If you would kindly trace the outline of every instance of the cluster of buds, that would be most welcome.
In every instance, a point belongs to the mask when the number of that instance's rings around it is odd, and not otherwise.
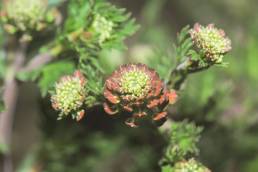
[[[200,163],[193,159],[191,159],[187,161],[183,161],[175,163],[175,164],[172,171],[170,172],[211,172],[208,168],[204,166]]]
[[[18,33],[22,33],[23,38],[22,39],[26,41],[31,40],[31,34],[34,32],[38,32],[43,30],[56,23],[58,18],[59,14],[56,9],[47,10],[48,2],[47,0],[11,0],[4,3],[4,4],[0,14],[0,18],[4,25],[4,28],[8,33],[13,34]]]
[[[126,124],[132,127],[137,127],[137,120],[141,118],[146,116],[150,116],[153,121],[161,121],[167,118],[167,113],[168,112],[164,111],[168,104],[173,104],[175,101],[177,96],[175,91],[169,91],[165,86],[163,82],[158,75],[154,70],[149,68],[143,64],[129,64],[125,65],[122,65],[118,70],[114,71],[112,75],[106,80],[104,88],[104,96],[106,100],[104,104],[104,108],[105,112],[111,115],[124,111],[129,112],[130,116],[126,121]]]
[[[92,26],[91,25],[93,33],[97,35],[98,39],[98,42],[100,45],[105,41],[110,38],[113,30],[114,24],[112,21],[110,21],[104,17],[99,14],[96,14],[93,21]]]
[[[83,105],[84,105],[87,94],[86,89],[86,80],[82,73],[79,71],[75,71],[73,75],[71,76],[63,76],[58,83],[56,83],[55,87],[55,91],[53,95],[51,96],[52,106],[55,110],[60,111],[59,118],[57,119],[62,119],[63,117],[68,115],[71,114],[73,119],[75,119],[78,121],[82,119],[84,115]]]
[[[225,33],[222,29],[218,29],[212,24],[207,25],[209,26],[201,26],[199,23],[195,24],[193,29],[190,30],[190,34],[193,41],[194,46],[196,47],[198,52],[204,56],[204,60],[208,62],[215,63],[221,63],[225,54],[231,50],[231,43],[230,38],[226,37]]]

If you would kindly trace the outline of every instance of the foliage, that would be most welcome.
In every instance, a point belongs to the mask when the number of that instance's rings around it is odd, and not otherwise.
[[[199,3],[200,7],[195,6],[193,2],[182,1],[173,3],[177,7],[169,17],[178,18],[178,25],[174,25],[174,20],[166,18],[168,5],[172,3],[166,0],[158,1],[152,0],[147,2],[140,13],[142,17],[137,22],[142,24],[143,29],[132,39],[135,43],[126,49],[125,40],[139,29],[132,16],[126,9],[117,7],[107,0],[48,0],[48,9],[58,8],[61,18],[54,15],[59,22],[51,20],[46,30],[35,31],[33,27],[24,31],[20,30],[11,36],[0,31],[0,80],[0,84],[4,83],[7,71],[12,73],[12,66],[15,62],[15,52],[25,45],[18,40],[23,33],[28,34],[33,38],[26,43],[24,63],[16,73],[15,81],[19,84],[30,82],[36,83],[41,93],[38,103],[41,111],[40,122],[42,137],[36,149],[30,154],[19,171],[43,171],[47,172],[86,171],[96,172],[101,171],[124,172],[153,171],[171,172],[184,169],[190,170],[190,172],[209,171],[203,164],[207,165],[213,171],[246,172],[257,171],[257,155],[253,154],[257,151],[257,97],[254,93],[257,88],[257,51],[256,30],[245,30],[240,32],[236,29],[241,26],[227,28],[221,19],[228,21],[230,17],[234,18],[232,11],[225,9],[226,3],[230,7],[231,2],[218,2],[214,0]],[[51,102],[50,97],[54,95],[61,78],[78,70],[87,81],[86,85],[79,92],[87,93],[82,102],[77,96],[72,103],[79,103],[79,109],[75,106],[76,112],[83,112],[82,118],[76,122],[66,118],[57,122],[59,108],[51,108]],[[110,110],[105,112],[102,105],[108,100],[117,100],[118,94],[120,99],[114,104],[121,109],[130,108],[135,112],[151,103],[155,105],[151,111],[168,113],[159,115],[163,120],[160,126],[155,126],[143,120],[143,125],[136,129],[132,129],[122,124],[128,118],[138,119],[141,115],[120,110],[120,115],[108,116],[107,112],[111,112],[113,106],[109,106]],[[119,80],[117,73],[121,73],[119,65],[134,61],[147,64],[151,74],[154,89],[149,88],[150,84],[145,82],[146,78],[134,73],[126,76],[125,83],[122,88],[137,95],[137,101],[128,101],[124,90],[114,89]],[[234,53],[226,56],[231,46],[230,41],[221,30],[212,25],[200,25],[192,26],[193,19],[205,23],[212,11],[204,11],[208,3],[218,7],[221,13],[228,12],[225,16],[218,15],[214,22],[226,29],[234,43]],[[51,56],[50,61],[28,71],[24,69],[38,56],[40,52],[46,53]],[[169,100],[171,95],[162,93],[175,90],[178,97],[176,104],[172,108],[166,104],[162,106],[162,102]],[[65,104],[74,95],[70,92],[74,89],[69,87],[68,92],[61,101]],[[148,89],[157,95],[141,99],[140,94]],[[190,23],[179,32],[174,40],[171,31],[180,27],[186,23]],[[111,96],[106,89],[108,78],[112,78]],[[135,81],[140,82],[140,87],[131,87]],[[132,52],[135,47],[142,60]],[[2,22],[1,28],[5,25],[12,20]],[[150,110],[146,108],[144,112],[150,115]],[[227,64],[228,68],[216,68]],[[0,101],[0,111],[3,110],[2,101]],[[153,76],[155,70],[160,76]],[[189,3],[196,7],[190,9]],[[109,77],[114,72],[116,77]],[[3,90],[1,84],[0,95]],[[231,63],[226,64],[225,59]],[[71,113],[74,118],[78,116]],[[180,19],[179,15],[185,16]]]
[[[0,112],[3,112],[5,109],[4,102],[1,98],[0,102]],[[2,98],[2,96],[3,92],[2,94],[3,90],[0,90],[0,95]]]
[[[200,127],[196,127],[193,123],[189,123],[185,121],[181,122],[174,122],[172,123],[169,135],[168,146],[165,151],[165,154],[162,160],[161,159],[161,164],[165,164],[163,165],[169,164],[173,165],[175,163],[183,160],[188,157],[192,157],[193,156],[198,155],[199,151],[197,147],[197,142],[198,142],[200,138],[200,134],[202,130],[202,128]]]
[[[43,96],[47,94],[48,89],[54,86],[54,84],[58,78],[59,79],[62,76],[66,74],[71,74],[74,69],[74,65],[71,63],[67,61],[61,61],[47,65],[42,68],[42,75],[39,79],[39,81],[38,83],[41,90],[41,92]]]
[[[80,53],[88,54],[90,56],[95,55],[99,49],[106,48],[121,48],[123,44],[122,42],[126,37],[130,35],[136,31],[138,27],[134,24],[134,20],[130,19],[130,14],[126,13],[125,9],[120,9],[109,3],[102,0],[89,0],[75,0],[70,3],[68,7],[68,17],[64,23],[64,27],[60,33],[59,40],[65,45],[69,48],[73,49]],[[106,25],[110,24],[111,29],[105,30]],[[101,34],[103,34],[106,33],[105,39],[101,38]],[[102,29],[102,26],[105,31],[100,33],[98,29]],[[108,23],[103,22],[98,20],[103,20]],[[76,20],[73,19],[76,18]],[[93,28],[96,27],[96,29]]]

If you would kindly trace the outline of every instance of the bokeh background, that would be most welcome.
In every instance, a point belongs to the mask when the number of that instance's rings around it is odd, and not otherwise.
[[[132,13],[141,27],[135,35],[127,40],[128,48],[126,52],[115,51],[103,53],[103,59],[113,56],[105,61],[114,67],[127,61],[148,63],[151,67],[158,68],[152,63],[154,58],[164,52],[173,54],[172,45],[178,31],[186,25],[192,26],[196,22],[205,25],[213,22],[218,27],[223,28],[232,41],[232,52],[224,59],[229,63],[228,67],[216,67],[205,72],[192,75],[188,80],[178,102],[171,111],[172,117],[176,120],[187,119],[205,127],[199,144],[200,152],[199,159],[214,172],[258,172],[258,166],[258,39],[258,25],[257,0],[111,0],[117,5],[125,8]],[[77,172],[84,171],[97,172],[101,171],[110,172],[133,172],[144,171],[155,172],[159,171],[158,162],[162,153],[163,139],[151,126],[141,130],[133,131],[121,125],[117,125],[114,121],[107,118],[101,110],[94,110],[94,114],[102,116],[103,121],[98,121],[95,117],[89,116],[80,127],[66,121],[56,122],[54,113],[50,106],[49,99],[41,100],[39,92],[35,84],[30,83],[21,85],[19,98],[15,116],[14,131],[12,147],[14,151],[15,166],[18,172],[27,172],[31,165],[39,161],[34,152],[40,152],[40,160],[46,167],[43,172]],[[80,131],[80,135],[72,136],[68,130],[63,130],[65,125],[71,130]],[[164,67],[171,65],[172,61],[164,59]],[[37,165],[33,170],[40,171],[42,165]]]

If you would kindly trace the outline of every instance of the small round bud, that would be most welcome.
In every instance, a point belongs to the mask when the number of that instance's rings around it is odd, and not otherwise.
[[[126,121],[126,124],[132,127],[138,126],[135,123],[137,119],[147,116],[149,113],[153,121],[160,121],[166,118],[167,114],[164,110],[167,105],[171,103],[172,105],[176,99],[176,92],[167,90],[164,84],[155,71],[149,68],[143,64],[129,64],[127,65],[122,65],[118,70],[114,71],[112,75],[106,80],[104,90],[104,94],[106,101],[104,104],[104,110],[109,114],[114,114],[122,111],[126,111],[130,113],[131,117]]]
[[[189,159],[191,160],[185,161],[177,162],[173,168],[173,172],[211,172],[211,171],[200,163],[193,159]]]
[[[193,29],[190,30],[190,34],[194,45],[200,53],[204,55],[205,60],[216,63],[221,63],[225,54],[231,50],[231,43],[230,38],[226,37],[225,33],[222,29],[218,29],[212,24],[209,25],[205,27],[197,23],[198,24],[195,24]]]
[[[65,116],[71,114],[74,119],[75,117],[78,121],[79,120],[83,117],[84,113],[83,106],[87,95],[86,88],[86,80],[80,71],[75,71],[75,73],[71,76],[66,76],[62,77],[58,83],[56,83],[55,88],[55,93],[51,96],[52,106],[56,110],[60,111],[59,119],[62,119],[64,115]]]
[[[112,21],[110,21],[98,14],[96,14],[93,21],[92,25],[93,33],[97,35],[98,35],[98,40],[99,44],[101,44],[105,41],[110,38],[113,30],[114,25]]]

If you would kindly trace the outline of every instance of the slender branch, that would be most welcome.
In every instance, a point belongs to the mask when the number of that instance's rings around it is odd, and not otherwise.
[[[10,58],[12,58],[13,62],[9,68],[7,72],[7,73],[4,84],[4,92],[3,97],[5,104],[6,108],[5,111],[0,114],[0,144],[1,144],[6,147],[10,147],[12,135],[13,121],[16,105],[18,94],[18,84],[16,80],[15,79],[15,75],[17,71],[21,68],[24,62],[25,58],[25,54],[27,45],[25,43],[19,45],[21,46],[17,48],[13,58],[11,53],[9,53]],[[3,158],[4,162],[3,163],[3,172],[11,172],[13,171],[11,154],[10,150],[3,152]]]
[[[171,72],[170,77],[171,78],[168,83],[169,87],[174,89],[176,90],[180,90],[181,86],[185,81],[186,80],[188,75],[191,74],[199,72],[207,69],[210,68],[210,65],[203,66],[199,67],[199,62],[192,62],[190,58],[186,58],[186,60],[176,66],[176,68]]]
[[[28,64],[19,70],[22,72],[29,72],[39,68],[48,63],[54,58],[52,57],[54,56],[50,55],[50,53],[42,53],[44,54],[39,54],[32,58],[28,63]]]
[[[187,72],[188,74],[192,74],[195,73],[200,72],[207,69],[211,67],[212,66],[209,65],[201,67],[194,69],[188,69]]]
[[[168,88],[172,88],[176,90],[180,90],[182,84],[185,80],[187,77],[187,69],[189,65],[190,61],[189,62],[189,58],[185,58],[187,59],[183,61],[184,62],[178,64],[175,68],[175,69],[172,70],[170,74],[170,78],[167,84],[170,87]]]

